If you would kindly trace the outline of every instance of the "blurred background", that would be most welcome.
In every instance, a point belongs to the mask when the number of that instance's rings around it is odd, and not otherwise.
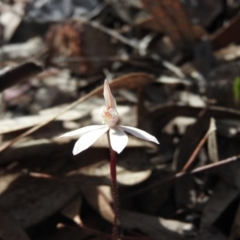
[[[112,209],[111,184],[109,172],[109,150],[106,136],[102,137],[88,149],[76,156],[72,156],[72,149],[78,137],[58,138],[61,134],[84,126],[102,123],[98,113],[104,102],[102,85],[107,78],[117,101],[121,124],[140,128],[154,135],[161,144],[157,145],[130,136],[127,148],[117,157],[117,172],[119,196],[119,232],[122,239],[130,240],[141,239],[178,240],[182,239],[205,240],[240,240],[240,196],[240,106],[240,0],[31,0],[2,0],[0,4],[0,240],[84,240],[111,239],[111,231],[114,214]]]

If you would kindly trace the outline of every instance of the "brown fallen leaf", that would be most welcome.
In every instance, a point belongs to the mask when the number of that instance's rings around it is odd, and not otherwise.
[[[117,181],[121,184],[128,186],[132,186],[140,183],[144,181],[151,175],[152,171],[148,169],[146,170],[140,171],[142,170],[136,171],[131,171],[123,167],[117,166]],[[94,176],[103,176],[110,177],[110,167],[109,162],[105,161],[103,162],[99,162],[93,165],[90,165],[80,170],[83,173],[87,175]]]
[[[3,240],[30,240],[30,239],[21,227],[20,227],[16,221],[11,218],[11,216],[4,212],[5,211],[0,210],[0,221],[1,225],[0,230],[0,239]]]
[[[103,194],[103,189],[100,188],[102,187],[86,187],[82,186],[81,189],[84,196],[87,200],[90,205],[105,219],[110,222],[113,222],[114,218],[114,214],[111,206],[110,205],[111,200],[112,202],[111,196],[111,192],[110,187],[105,187],[105,191],[106,190],[109,192],[108,197],[104,192]]]
[[[2,27],[4,30],[2,34],[2,41],[5,43],[7,43],[12,37],[16,31],[16,30],[19,26],[25,14],[25,4],[22,2],[20,2],[12,4],[5,4],[9,2],[2,2],[1,5],[2,16],[0,20],[0,23]]]
[[[147,29],[159,32],[162,32],[162,29],[160,25],[158,24],[157,23],[154,17],[150,15],[143,17],[142,16],[134,22],[134,25],[138,27]]]
[[[27,228],[36,224],[55,213],[59,210],[73,198],[79,191],[78,187],[75,185],[67,184],[63,182],[53,179],[41,178],[37,178],[26,176],[22,176],[17,179],[17,181],[11,183],[8,187],[0,196],[0,207],[5,211],[24,228]]]
[[[142,87],[149,84],[154,81],[154,77],[151,75],[141,72],[135,72],[137,73],[133,73],[127,74],[115,79],[115,80],[110,82],[110,85],[111,89],[122,89],[120,88],[126,89],[130,89],[135,88]],[[99,92],[102,93],[102,90]]]
[[[238,29],[240,21],[240,16],[238,15],[235,16],[235,17],[230,20],[230,22],[223,27],[221,28],[215,33],[211,36],[211,40],[213,48],[216,50],[223,48],[232,43],[238,42],[240,40],[239,35],[235,34]]]
[[[27,62],[25,63],[20,65],[7,71],[0,75],[0,92],[9,87],[15,84],[26,80],[33,76],[37,75],[39,73],[43,70],[41,66],[33,62]]]
[[[82,203],[82,197],[81,195],[77,195],[74,199],[65,206],[61,211],[62,214],[75,222],[76,224],[81,225],[82,225],[82,221],[80,217],[80,211]]]
[[[194,39],[194,29],[187,14],[183,5],[179,0],[175,0],[170,2],[166,0],[142,0],[145,9],[150,12],[153,16],[156,22],[160,27],[164,33],[168,35],[174,44],[181,48],[186,46],[189,48],[193,47]]]
[[[194,228],[192,224],[188,223],[186,223],[174,220],[169,220],[157,217],[130,211],[120,209],[119,213],[119,217],[120,221],[122,227],[128,229],[137,229],[153,238],[153,239],[170,240],[178,240],[182,239],[183,236],[193,236],[194,234]]]
[[[1,195],[1,194],[5,192],[9,186],[21,176],[21,174],[17,173],[13,174],[5,174],[1,176],[0,177],[0,197]]]

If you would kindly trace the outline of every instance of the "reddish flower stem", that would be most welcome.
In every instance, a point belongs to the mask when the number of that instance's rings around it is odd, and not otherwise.
[[[110,148],[110,168],[111,180],[114,182],[116,182],[116,152],[114,151]]]
[[[112,235],[112,240],[118,240],[118,210],[119,202],[117,186],[116,161],[116,153],[112,148],[110,142],[110,138],[108,133],[108,139],[110,151],[110,172],[112,184],[112,191],[113,205],[114,217]]]

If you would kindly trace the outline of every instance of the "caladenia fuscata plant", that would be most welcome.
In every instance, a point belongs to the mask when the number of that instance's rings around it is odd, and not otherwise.
[[[118,238],[117,228],[118,222],[118,194],[117,190],[116,169],[116,153],[120,154],[126,146],[128,142],[128,137],[125,132],[129,133],[139,138],[159,144],[158,140],[153,136],[146,132],[137,128],[126,126],[122,126],[117,124],[119,119],[119,115],[116,108],[116,101],[111,92],[109,84],[107,80],[105,80],[104,85],[104,89],[103,93],[105,100],[106,106],[102,107],[99,113],[103,123],[102,125],[97,125],[87,126],[64,134],[59,137],[68,137],[78,135],[82,135],[79,139],[74,146],[73,153],[74,155],[78,154],[88,148],[99,138],[107,132],[110,151],[110,172],[112,184],[113,208],[115,216],[113,224],[113,240],[117,240]]]

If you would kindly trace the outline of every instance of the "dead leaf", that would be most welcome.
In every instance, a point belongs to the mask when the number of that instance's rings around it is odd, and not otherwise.
[[[239,194],[239,190],[234,187],[229,183],[223,180],[223,181],[218,182],[214,189],[214,193],[210,198],[205,207],[202,214],[201,223],[201,227],[204,228],[209,227],[219,218],[222,213],[229,205],[238,195]]]
[[[9,5],[5,4],[2,2],[1,7],[2,16],[0,20],[0,23],[3,28],[4,28],[3,35],[3,39],[6,43],[7,42],[11,39],[14,34],[16,30],[20,24],[24,15],[24,6],[23,2],[17,2],[13,4]]]
[[[127,74],[115,79],[115,80],[110,82],[110,85],[111,89],[130,89],[135,88],[142,87],[151,83],[154,81],[154,77],[151,75],[141,72],[135,72],[137,73],[133,73]],[[103,93],[102,92],[103,87],[99,92],[99,93]]]
[[[182,239],[182,236],[193,236],[194,234],[194,228],[192,224],[188,223],[184,223],[179,221],[173,220],[169,220],[157,217],[130,211],[124,210],[121,209],[119,213],[120,222],[122,227],[128,229],[137,229],[142,232],[149,235],[150,236],[154,239],[169,240],[178,240]]]
[[[134,23],[137,27],[139,27],[143,28],[148,29],[159,32],[162,32],[162,30],[161,26],[158,25],[154,17],[150,15],[143,17],[137,19]]]
[[[194,240],[227,240],[227,237],[220,231],[216,228],[215,227],[211,227],[209,228],[205,228],[201,230]]]
[[[30,239],[24,231],[18,224],[18,223],[13,220],[9,215],[4,212],[0,210],[0,220],[1,224],[0,231],[0,239],[3,240],[30,240]]]
[[[108,192],[108,197],[110,198],[107,198],[107,195],[103,193],[103,189],[100,189],[103,187],[86,187],[82,186],[81,189],[84,196],[87,200],[90,205],[105,219],[110,222],[113,222],[114,218],[114,213],[111,206],[110,207],[111,197],[111,192],[110,187],[105,187],[105,191],[106,189]]]
[[[74,171],[67,174],[68,176],[63,180],[67,183],[71,183],[81,185],[97,186],[101,185],[105,186],[106,185],[110,185],[111,183],[110,179],[106,178],[107,177],[94,176],[90,176],[82,174],[76,174],[76,172],[81,172],[79,171]]]
[[[5,192],[12,183],[18,179],[21,175],[20,173],[17,173],[13,174],[5,174],[1,176],[0,177],[0,195]]]
[[[25,42],[21,43],[13,43],[2,46],[2,58],[5,60],[22,59],[24,60],[31,57],[37,55],[35,54],[43,53],[45,50],[45,46],[42,39],[39,37],[34,37]]]
[[[217,140],[216,131],[213,129],[216,129],[216,126],[215,119],[211,118],[210,126],[213,130],[208,137],[208,152],[210,161],[215,162],[219,161],[218,150]],[[210,132],[210,129],[209,130]]]
[[[81,225],[82,225],[82,221],[80,217],[80,211],[82,203],[82,197],[81,195],[77,195],[73,200],[64,207],[61,211],[62,214],[67,217],[74,221],[76,224]]]
[[[117,181],[121,184],[128,186],[130,186],[138,184],[144,181],[151,175],[152,171],[147,169],[148,170],[142,171],[134,171],[136,172],[131,171],[119,166],[117,166]],[[98,163],[86,167],[81,169],[81,172],[88,175],[93,176],[103,176],[110,177],[110,169],[109,162],[98,162]]]
[[[70,153],[71,149],[72,146],[68,144],[64,145],[68,148],[62,149],[61,145],[54,143],[54,141],[50,139],[44,138],[46,139],[40,138],[42,139],[31,140],[33,139],[26,139],[7,150],[1,154],[0,163],[0,164],[4,164],[9,163],[16,161],[21,161],[24,159],[35,158],[37,153],[38,158],[44,158],[48,156],[57,152],[58,151],[62,154],[66,154],[66,152]],[[57,165],[54,166],[57,167]]]
[[[148,11],[154,16],[155,20],[160,26],[163,31],[169,36],[173,43],[182,48],[184,45],[189,47],[193,46],[194,36],[194,30],[191,23],[181,2],[176,0],[170,2],[166,0],[159,0],[161,1],[153,0],[143,0],[144,7]]]
[[[27,228],[36,224],[55,213],[59,210],[75,196],[79,191],[78,187],[75,185],[66,184],[66,183],[52,179],[41,178],[37,178],[26,176],[22,176],[17,179],[17,181],[11,183],[8,187],[0,196],[0,207],[5,211],[24,228]],[[17,204],[15,203],[17,198]]]
[[[217,50],[222,48],[225,47],[231,43],[235,43],[239,41],[240,40],[239,36],[235,34],[238,29],[238,28],[240,21],[240,16],[238,15],[237,15],[233,18],[232,18],[230,22],[222,28],[218,29],[220,30],[218,31],[211,36],[211,41],[214,49]]]
[[[42,67],[39,65],[33,62],[28,62],[23,64],[22,64],[12,69],[10,69],[4,73],[0,75],[0,92],[9,87],[15,84],[26,80],[30,78],[31,77],[36,75],[42,71]]]

